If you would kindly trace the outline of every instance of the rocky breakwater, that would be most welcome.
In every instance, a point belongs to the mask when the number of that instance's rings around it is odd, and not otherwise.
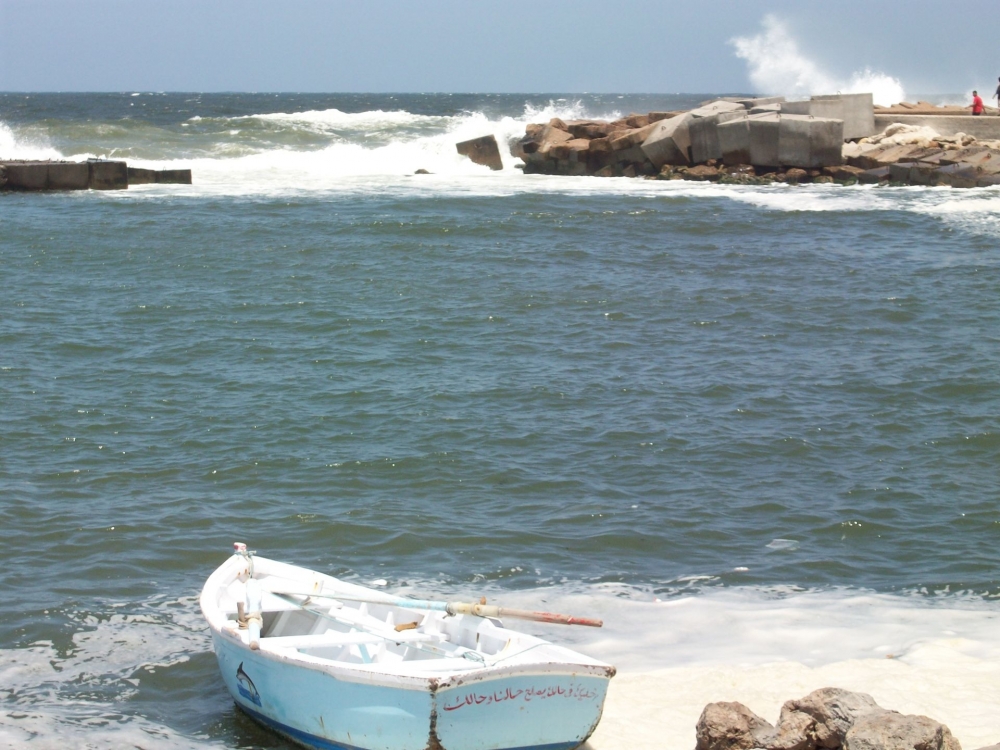
[[[736,182],[766,174],[783,173],[790,169],[813,170],[842,163],[842,147],[845,137],[855,137],[847,111],[855,102],[849,97],[816,98],[806,103],[786,103],[778,97],[766,99],[722,99],[709,102],[689,111],[636,114],[610,122],[550,120],[547,124],[528,125],[525,136],[512,145],[511,154],[523,160],[525,173],[566,175],[633,176],[690,179],[722,179],[724,175],[737,176]],[[863,103],[871,120],[871,96]],[[795,112],[781,109],[796,104]],[[870,135],[871,129],[859,135]]]
[[[696,727],[696,750],[941,750],[961,750],[960,744],[945,725],[925,716],[902,714],[879,707],[871,696],[835,688],[821,688],[800,699],[787,701],[782,707],[777,724],[772,725],[742,704],[735,702],[712,703],[705,707]],[[996,745],[981,750],[995,750]]]
[[[930,127],[893,123],[883,133],[844,145],[845,165],[837,171],[838,180],[895,185],[949,186],[961,188],[1000,186],[1000,140],[982,139],[960,132],[950,135],[941,135]]]
[[[525,136],[510,145],[512,155],[522,160],[525,174],[619,176],[706,181],[740,184],[813,183],[907,185],[945,185],[955,187],[981,187],[1000,184],[1000,141],[982,140],[961,132],[943,136],[930,127],[894,123],[877,133],[871,94],[817,96],[805,101],[787,102],[783,98],[719,99],[686,112],[649,112],[609,121],[552,119],[548,123],[527,125]]]
[[[96,190],[116,190],[127,189],[130,184],[165,183],[180,184],[192,184],[191,170],[154,170],[131,168],[123,161],[91,159],[83,162],[53,161],[0,160],[0,190],[19,191]]]

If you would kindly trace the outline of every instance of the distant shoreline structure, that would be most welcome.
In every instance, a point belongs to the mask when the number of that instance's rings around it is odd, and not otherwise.
[[[128,189],[129,185],[150,184],[192,184],[192,173],[190,169],[178,169],[156,170],[128,167],[125,161],[90,159],[82,162],[37,160],[0,160],[0,191],[119,190]]]
[[[871,94],[818,95],[804,101],[786,101],[784,97],[722,97],[690,110],[634,114],[612,121],[551,119],[546,123],[528,124],[524,136],[510,145],[510,154],[522,160],[525,174],[696,180],[736,184],[803,183],[945,185],[956,187],[981,187],[1000,184],[1000,116],[974,117],[961,107],[940,107],[924,101],[875,108]],[[458,144],[458,152],[481,164],[500,170],[498,145],[485,137]]]

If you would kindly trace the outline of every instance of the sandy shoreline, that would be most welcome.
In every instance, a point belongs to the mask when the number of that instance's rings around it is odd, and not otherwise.
[[[705,705],[717,701],[739,701],[771,723],[776,722],[782,704],[788,699],[801,697],[820,687],[839,687],[872,695],[880,706],[906,714],[924,714],[948,726],[965,750],[974,750],[1000,741],[1000,665],[962,653],[962,639],[955,638],[926,643],[907,654],[906,658],[854,659],[814,668],[793,661],[741,667],[685,667],[647,672],[623,672],[613,680],[600,726],[585,747],[594,750],[692,750],[695,746],[695,725]]]

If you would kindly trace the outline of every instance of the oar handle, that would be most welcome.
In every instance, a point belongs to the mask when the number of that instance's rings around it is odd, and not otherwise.
[[[565,614],[515,609],[483,604],[457,602],[449,602],[445,610],[450,614],[468,614],[482,617],[505,618],[512,618],[557,624],[578,625],[593,627],[603,627],[603,621],[595,618],[578,617]]]

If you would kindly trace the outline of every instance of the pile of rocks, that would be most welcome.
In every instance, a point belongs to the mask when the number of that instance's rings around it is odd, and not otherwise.
[[[567,122],[559,119],[527,126],[525,136],[512,145],[511,154],[523,160],[525,173],[609,176],[658,176],[667,166],[671,175],[675,169],[722,164],[745,175],[754,167],[754,175],[778,172],[788,168],[815,170],[841,164],[844,139],[874,134],[871,95],[839,95],[835,97],[817,97],[805,102],[786,102],[780,97],[765,99],[719,99],[685,112],[652,112],[645,115],[636,114],[610,122],[588,120]],[[705,172],[698,179],[715,176]]]
[[[937,186],[944,185],[964,188],[1000,185],[1000,141],[982,140],[960,133],[950,136],[942,136],[929,131],[926,127],[896,124],[889,127],[883,134],[845,145],[843,150],[846,165],[840,168],[841,179],[849,180],[852,174],[860,182]]]
[[[924,126],[894,124],[881,134],[876,133],[871,94],[817,96],[803,102],[786,102],[781,96],[768,99],[720,99],[686,112],[655,112],[635,114],[612,121],[551,119],[548,123],[527,125],[525,136],[510,145],[511,154],[522,161],[525,174],[619,176],[706,181],[735,184],[804,183],[939,185],[970,187],[1000,185],[1000,141],[978,140],[962,133],[944,136]]]
[[[824,688],[813,692],[801,699],[788,701],[783,705],[777,725],[773,726],[742,704],[735,702],[710,703],[703,711],[696,728],[696,750],[884,750],[961,750],[961,746],[946,726],[925,716],[905,715],[879,707],[871,696],[835,688]],[[996,746],[982,750],[993,750]]]

